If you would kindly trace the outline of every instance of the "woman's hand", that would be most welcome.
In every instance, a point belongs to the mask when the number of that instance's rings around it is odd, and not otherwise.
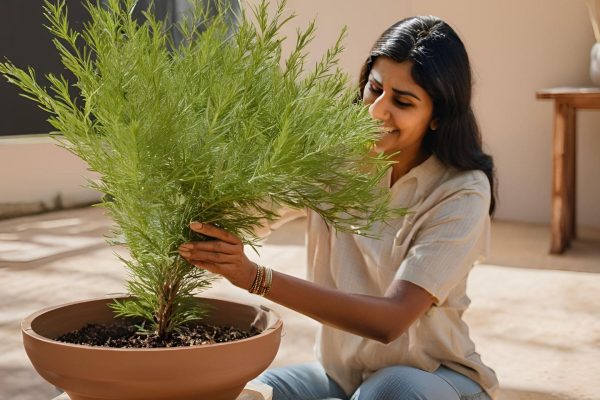
[[[396,281],[388,292],[385,297],[348,293],[337,289],[325,287],[299,278],[273,271],[271,288],[266,297],[270,300],[297,311],[325,324],[368,338],[388,343],[403,334],[413,322],[421,316],[433,304],[433,298],[426,290],[408,281]],[[214,240],[186,243],[180,246],[179,252],[189,263],[223,276],[236,286],[248,290],[252,285],[257,273],[257,267],[244,254],[242,240],[226,231],[208,224],[191,223],[191,229]]]
[[[179,254],[191,264],[209,271],[216,274],[222,275],[234,285],[247,290],[251,287],[256,275],[256,265],[249,260],[245,255],[242,241],[236,236],[224,230],[211,225],[197,222],[192,222],[189,227],[194,231],[208,237],[214,238],[214,240],[184,243],[179,248]]]

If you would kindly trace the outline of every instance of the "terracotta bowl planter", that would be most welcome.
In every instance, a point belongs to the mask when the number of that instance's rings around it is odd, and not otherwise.
[[[226,324],[246,329],[253,325],[264,331],[260,334],[250,338],[227,343],[187,347],[151,349],[122,349],[95,347],[62,343],[51,339],[90,323],[107,323],[113,320],[113,313],[107,306],[113,299],[103,298],[51,307],[35,313],[22,321],[22,333],[25,350],[38,373],[50,383],[65,390],[72,400],[97,400],[101,399],[138,400],[234,400],[243,389],[246,383],[266,369],[276,355],[280,341],[282,322],[278,315],[268,309],[226,301],[206,298],[200,300],[212,306],[214,310],[206,321],[213,324]]]

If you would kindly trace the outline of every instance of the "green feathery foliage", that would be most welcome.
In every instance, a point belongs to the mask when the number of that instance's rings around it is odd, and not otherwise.
[[[295,50],[283,61],[281,27],[289,20],[282,1],[273,16],[268,14],[266,1],[253,9],[253,17],[241,13],[235,33],[227,29],[224,7],[214,16],[197,2],[192,16],[178,25],[186,40],[177,48],[170,41],[166,26],[147,12],[143,24],[130,17],[136,0],[109,0],[106,5],[86,3],[91,18],[80,33],[69,28],[64,0],[45,3],[45,15],[63,64],[77,79],[72,84],[61,76],[49,75],[50,88],[39,86],[33,69],[21,70],[9,62],[0,63],[0,72],[51,115],[50,123],[63,136],[56,136],[62,144],[101,174],[101,180],[90,185],[105,194],[103,204],[118,226],[115,232],[124,236],[132,257],[123,261],[132,273],[127,288],[134,297],[113,306],[119,315],[144,317],[143,330],[165,336],[184,323],[201,318],[204,311],[196,306],[191,296],[210,285],[212,278],[206,272],[186,263],[176,252],[180,243],[199,239],[188,227],[191,220],[214,224],[237,235],[250,245],[257,242],[253,232],[263,219],[275,219],[274,207],[285,206],[313,209],[338,229],[358,233],[390,215],[386,195],[376,188],[388,163],[381,155],[369,156],[378,128],[363,105],[354,103],[356,90],[348,87],[347,78],[336,66],[343,35],[311,70],[305,70],[306,46],[314,38],[315,23],[298,32]],[[77,87],[78,96],[69,95],[70,85]],[[201,23],[205,30],[199,34],[195,28]]]

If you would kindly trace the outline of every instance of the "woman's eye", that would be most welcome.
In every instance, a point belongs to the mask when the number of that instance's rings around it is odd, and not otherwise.
[[[379,94],[383,92],[381,89],[375,86],[371,83],[368,84],[369,91]]]
[[[394,100],[394,101],[397,106],[404,108],[412,106],[412,104],[407,102],[403,102],[397,99]]]
[[[369,82],[367,86],[368,90],[372,93],[376,95],[380,95],[383,93],[383,89],[377,86],[376,86],[371,82]],[[404,102],[394,97],[393,101],[396,106],[402,108],[407,108],[412,106],[412,103],[408,102]]]

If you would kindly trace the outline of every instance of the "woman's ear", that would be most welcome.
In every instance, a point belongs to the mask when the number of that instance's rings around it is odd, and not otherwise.
[[[430,125],[429,127],[431,131],[436,131],[438,129],[439,125],[437,118],[433,118],[430,123]]]

